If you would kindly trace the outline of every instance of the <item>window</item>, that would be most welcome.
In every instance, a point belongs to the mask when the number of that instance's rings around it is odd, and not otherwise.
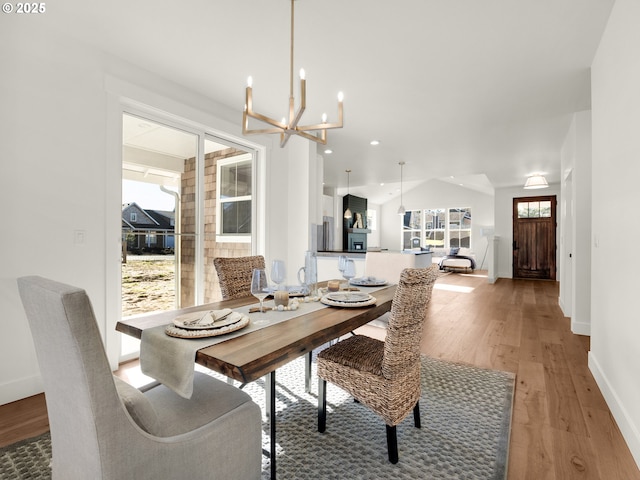
[[[530,202],[526,201],[524,202],[518,202],[517,206],[518,214],[518,218],[547,218],[551,217],[551,201],[534,201]]]
[[[133,222],[137,222],[137,213],[135,212],[131,212],[130,215],[130,221]]]
[[[418,247],[420,246],[419,241],[422,230],[422,216],[420,210],[407,210],[403,216],[402,237],[403,249],[413,248],[416,243],[416,239],[418,239]]]
[[[217,164],[218,187],[217,191],[218,199],[218,235],[230,237],[223,241],[235,241],[231,237],[244,237],[249,241],[251,236],[252,186],[252,161],[250,155],[241,155],[225,160],[220,160]],[[243,238],[237,238],[236,241],[243,241]]]
[[[471,213],[469,208],[449,208],[449,247],[463,247],[470,248],[471,224]]]
[[[412,210],[406,212],[403,218],[402,229],[402,249],[421,247],[443,248],[460,247],[471,248],[471,208],[459,208]]]
[[[423,246],[440,247],[444,247],[445,245],[446,222],[445,215],[446,211],[443,209],[424,209],[425,221],[425,229]]]

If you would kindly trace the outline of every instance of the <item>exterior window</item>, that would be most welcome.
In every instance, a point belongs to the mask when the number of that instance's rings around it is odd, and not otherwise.
[[[449,208],[449,247],[461,247],[470,248],[471,226],[471,213],[469,208]]]
[[[130,215],[130,221],[133,222],[137,222],[137,213],[135,212],[131,212]]]
[[[407,249],[420,247],[420,239],[422,228],[422,218],[420,210],[407,210],[403,217],[402,235],[403,249]]]
[[[402,248],[406,249],[422,247],[443,248],[462,247],[471,248],[471,208],[443,208],[438,209],[411,210],[404,214],[402,224]]]
[[[218,235],[227,236],[243,236],[249,239],[251,234],[252,188],[252,162],[250,157],[243,155],[241,159],[234,157],[227,161],[223,160],[219,161],[217,166],[218,190],[218,222]]]
[[[446,220],[445,217],[446,211],[443,209],[424,209],[425,221],[425,225],[424,246],[439,247],[444,247],[445,243]]]
[[[532,202],[518,202],[517,208],[518,212],[518,218],[551,218],[551,201],[534,201]]]

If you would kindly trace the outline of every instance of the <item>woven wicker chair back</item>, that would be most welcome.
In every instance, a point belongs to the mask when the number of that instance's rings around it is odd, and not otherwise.
[[[384,377],[392,379],[404,374],[419,362],[422,331],[434,283],[439,275],[437,265],[424,269],[404,269],[401,274],[398,286],[394,295],[384,348],[382,370]]]
[[[265,268],[265,261],[263,256],[259,255],[255,256],[233,257],[218,257],[214,259],[214,266],[218,275],[221,292],[223,300],[238,298],[251,295],[251,282],[253,269],[260,268]]]

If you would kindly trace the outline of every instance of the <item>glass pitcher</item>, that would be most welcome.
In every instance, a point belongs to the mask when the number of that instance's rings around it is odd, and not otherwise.
[[[297,274],[299,283],[303,286],[305,293],[312,295],[317,295],[317,257],[316,252],[310,251],[305,252],[305,265],[298,270]]]

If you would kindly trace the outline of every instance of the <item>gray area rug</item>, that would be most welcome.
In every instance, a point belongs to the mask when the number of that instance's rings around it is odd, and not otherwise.
[[[421,429],[414,428],[412,414],[397,427],[400,462],[394,466],[387,461],[386,433],[383,421],[334,385],[328,384],[327,430],[324,434],[317,432],[317,381],[313,382],[311,394],[304,393],[303,359],[298,359],[277,371],[277,464],[278,478],[283,480],[324,479],[407,479],[452,479],[502,480],[506,478],[510,426],[515,376],[511,373],[484,369],[423,357],[422,364]],[[0,479],[50,479],[49,461],[51,453],[49,434],[0,449]],[[262,380],[248,385],[244,388],[264,410],[264,384]],[[263,448],[269,449],[268,424],[265,420],[263,427]],[[263,479],[269,479],[269,459],[263,458]]]

